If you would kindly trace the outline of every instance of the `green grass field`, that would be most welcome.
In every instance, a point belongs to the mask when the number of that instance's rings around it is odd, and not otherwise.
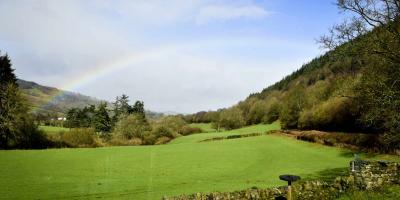
[[[349,151],[295,140],[289,138],[271,135],[199,143],[197,141],[212,137],[231,134],[241,134],[259,132],[280,128],[278,123],[270,125],[258,125],[226,132],[197,134],[179,138],[168,145],[74,149],[24,150],[0,151],[0,198],[9,199],[94,199],[98,198],[109,199],[159,199],[164,195],[170,196],[185,193],[240,190],[254,186],[261,187],[279,186],[287,184],[278,179],[278,175],[289,173],[300,175],[304,179],[327,177],[345,171],[352,156]]]
[[[400,186],[396,185],[394,186],[389,186],[373,191],[359,191],[349,192],[341,195],[338,199],[339,200],[383,200],[381,199],[390,200],[399,200],[400,198]]]
[[[39,129],[44,131],[47,134],[52,134],[57,133],[61,131],[69,131],[69,128],[60,127],[52,126],[39,126]]]
[[[280,125],[277,121],[275,123],[267,125],[263,124],[255,125],[234,130],[229,131],[215,132],[196,134],[184,137],[180,137],[176,139],[169,143],[170,144],[194,143],[210,138],[225,136],[234,135],[246,134],[255,133],[262,133],[266,132],[270,130],[278,130],[280,129]],[[208,127],[203,124],[201,124],[197,127]],[[191,126],[195,126],[198,124],[195,124]],[[211,124],[207,126],[211,127]]]

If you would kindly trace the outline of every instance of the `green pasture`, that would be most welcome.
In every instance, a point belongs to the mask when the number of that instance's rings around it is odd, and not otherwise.
[[[52,134],[57,133],[61,131],[69,131],[69,128],[60,127],[52,126],[41,126],[43,125],[39,126],[39,129],[42,130],[47,134]]]
[[[263,133],[272,130],[278,130],[280,129],[280,125],[278,122],[274,122],[274,123],[266,125],[267,124],[261,124],[245,127],[244,128],[227,131],[215,132],[203,133],[199,134],[195,134],[183,137],[180,137],[169,143],[171,144],[194,143],[210,138],[227,136],[232,135],[248,134],[255,133]],[[208,127],[200,123],[200,127],[204,126]],[[196,126],[198,124],[192,124],[192,126]]]
[[[227,132],[197,134],[179,138],[167,145],[97,148],[0,151],[0,198],[7,199],[144,199],[152,200],[159,199],[166,195],[171,196],[185,193],[238,190],[253,187],[267,187],[287,184],[278,179],[278,175],[289,173],[299,175],[304,179],[323,178],[331,178],[346,171],[352,154],[346,150],[313,144],[273,135],[207,142],[197,142],[203,139],[222,135],[261,132],[279,128],[279,123],[270,125],[258,125]]]
[[[390,200],[399,200],[400,198],[400,186],[396,185],[392,186],[389,186],[371,191],[360,191],[348,192],[341,195],[338,199],[339,200]]]

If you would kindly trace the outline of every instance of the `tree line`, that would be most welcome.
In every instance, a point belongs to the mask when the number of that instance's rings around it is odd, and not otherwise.
[[[33,149],[67,147],[91,147],[121,145],[146,145],[163,144],[177,137],[190,134],[201,132],[201,129],[189,126],[183,119],[182,116],[163,116],[158,113],[149,112],[152,118],[147,118],[143,101],[137,101],[132,105],[129,104],[129,97],[126,95],[118,96],[111,106],[108,102],[103,102],[98,105],[89,105],[82,108],[71,108],[66,114],[66,121],[62,124],[66,127],[71,128],[67,131],[62,130],[56,133],[46,134],[39,128],[39,124],[49,121],[48,117],[55,118],[56,115],[36,113],[31,112],[29,102],[22,96],[9,56],[0,54],[0,149]]]
[[[116,97],[116,99],[110,106],[104,102],[97,106],[93,105],[82,108],[76,108],[70,109],[67,113],[67,117],[66,126],[72,129],[67,132],[61,132],[51,136],[51,140],[59,144],[59,146],[78,147],[91,147],[113,145],[146,145],[163,144],[179,136],[202,132],[200,128],[191,127],[185,122],[181,116],[165,116],[158,119],[150,119],[145,115],[144,102],[140,101],[136,101],[133,105],[129,105],[129,98],[126,94]]]

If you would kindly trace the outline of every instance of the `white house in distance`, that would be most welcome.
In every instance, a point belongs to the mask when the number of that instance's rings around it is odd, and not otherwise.
[[[54,118],[50,119],[53,121],[57,120],[58,121],[66,121],[66,118],[64,117],[59,117],[58,118]]]

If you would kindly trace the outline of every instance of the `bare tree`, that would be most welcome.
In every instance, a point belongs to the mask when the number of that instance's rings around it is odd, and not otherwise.
[[[344,43],[348,43],[352,44],[354,40],[365,34],[371,34],[367,41],[362,44],[365,52],[380,55],[392,62],[396,63],[400,63],[400,51],[399,47],[400,41],[400,0],[337,0],[336,6],[337,5],[341,12],[354,14],[351,18],[344,20],[341,24],[335,25],[329,30],[329,34],[322,36],[318,40],[322,47],[331,50],[336,48]]]

